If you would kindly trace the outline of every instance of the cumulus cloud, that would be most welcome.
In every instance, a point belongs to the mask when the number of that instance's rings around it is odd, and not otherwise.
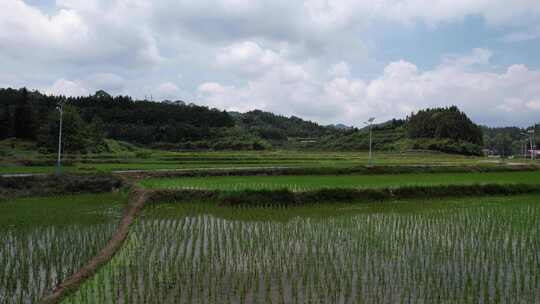
[[[422,71],[413,63],[403,60],[392,62],[387,65],[381,75],[370,80],[356,79],[344,72],[345,63],[332,67],[333,75],[330,79],[313,74],[297,65],[288,65],[286,59],[279,59],[284,64],[278,68],[283,70],[300,68],[299,77],[288,77],[270,69],[259,77],[240,87],[230,86],[217,83],[205,83],[198,87],[200,100],[210,105],[228,108],[248,110],[255,108],[261,108],[285,114],[295,114],[326,123],[344,122],[348,124],[357,125],[369,116],[376,116],[381,120],[405,116],[419,109],[432,106],[457,105],[480,122],[490,123],[493,117],[502,118],[499,123],[509,123],[517,118],[522,118],[531,124],[539,114],[540,88],[536,85],[540,80],[540,71],[530,70],[525,65],[512,65],[503,71],[481,72],[470,71],[469,67],[478,64],[488,64],[491,54],[490,50],[474,49],[469,54],[445,56],[441,59],[443,63],[433,69]]]
[[[126,80],[122,77],[116,74],[112,73],[98,73],[87,76],[87,81],[91,87],[101,89],[113,93],[117,94],[123,92],[126,86]]]
[[[332,65],[328,71],[328,72],[330,76],[339,77],[349,77],[350,75],[350,69],[348,64],[343,61],[339,62],[339,63]]]
[[[218,53],[216,57],[217,63],[220,67],[227,69],[231,69],[249,73],[255,73],[276,65],[281,63],[281,59],[278,54],[271,50],[263,50],[257,42],[249,41],[243,41],[245,42],[238,43],[222,48]]]
[[[156,90],[157,95],[156,97],[163,99],[178,99],[181,92],[180,88],[175,84],[171,82],[166,82],[159,85],[158,86]]]
[[[536,99],[538,100],[532,100],[526,103],[527,108],[531,109],[529,110],[540,111],[540,99]]]
[[[45,93],[56,95],[75,96],[84,96],[89,95],[90,91],[81,81],[74,81],[63,79],[59,79],[53,83],[50,87],[44,89]]]
[[[508,43],[523,42],[540,39],[540,26],[536,26],[536,27],[529,28],[523,31],[513,32],[505,35],[500,39],[504,42]]]
[[[428,24],[434,32],[439,24],[456,24],[470,16],[477,16],[497,33],[495,40],[502,35],[505,42],[531,41],[538,38],[539,5],[537,0],[440,0],[427,3],[422,0],[387,0],[369,1],[347,0],[276,0],[272,1],[222,0],[181,1],[173,0],[59,0],[41,3],[19,0],[3,0],[0,14],[0,82],[42,88],[49,92],[70,95],[86,95],[102,88],[114,94],[147,95],[171,99],[192,97],[211,106],[243,111],[257,108],[305,117],[325,123],[342,122],[352,124],[374,115],[382,119],[405,115],[416,109],[427,106],[456,104],[468,111],[479,121],[489,123],[523,123],[538,115],[538,71],[530,68],[530,62],[498,68],[489,46],[471,50],[468,54],[457,53],[443,55],[438,63],[430,66],[400,55],[399,50],[385,57],[386,48],[399,49],[400,45],[376,45],[365,32],[372,31],[376,37],[390,27],[392,35],[403,28],[413,29],[418,25]],[[425,53],[442,52],[426,45]],[[457,46],[452,50],[460,52],[464,47]]]
[[[154,65],[162,61],[155,39],[151,34],[132,20],[126,20],[124,24],[121,19],[122,14],[112,7],[112,12],[119,13],[115,16],[110,16],[97,1],[58,1],[58,9],[51,15],[45,13],[21,0],[5,0],[0,11],[0,34],[2,55],[9,56],[15,60],[22,60],[40,62],[46,60],[53,63],[102,64],[114,60],[115,65],[123,65],[131,68],[139,66]],[[136,17],[135,13],[130,17]]]

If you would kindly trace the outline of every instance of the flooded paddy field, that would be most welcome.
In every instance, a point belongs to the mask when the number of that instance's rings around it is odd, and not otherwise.
[[[85,194],[75,195],[14,199],[0,202],[0,303],[36,303],[62,281],[77,271],[95,255],[109,240],[115,230],[126,200],[123,194]]]
[[[128,240],[114,258],[76,292],[65,299],[65,303],[401,303],[531,303],[540,297],[540,195],[485,197],[423,201],[406,201],[370,204],[321,204],[314,206],[274,208],[237,208],[218,206],[213,203],[160,203],[147,206],[131,229]]]

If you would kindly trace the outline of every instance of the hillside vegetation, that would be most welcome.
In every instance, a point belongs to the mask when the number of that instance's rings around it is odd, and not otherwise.
[[[118,148],[135,150],[145,148],[180,151],[225,150],[261,150],[278,149],[328,151],[364,151],[369,149],[369,128],[360,129],[343,127],[339,125],[325,126],[293,116],[287,117],[257,110],[245,113],[229,112],[179,101],[154,102],[146,100],[134,100],[128,96],[112,96],[101,90],[90,96],[80,97],[48,96],[36,91],[9,89],[0,89],[0,140],[14,138],[35,144],[35,149],[44,153],[56,151],[58,144],[59,113],[56,106],[63,103],[63,150],[69,153],[114,153]],[[438,108],[422,110],[404,119],[396,119],[373,126],[373,149],[387,151],[429,150],[468,155],[481,155],[485,137],[489,148],[499,147],[507,155],[515,151],[518,144],[514,141],[492,135],[494,130],[479,127],[455,106],[447,108]],[[504,146],[505,142],[510,142],[511,148]]]

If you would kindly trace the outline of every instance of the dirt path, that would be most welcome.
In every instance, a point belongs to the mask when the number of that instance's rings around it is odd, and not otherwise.
[[[130,225],[131,225],[139,212],[143,207],[148,195],[148,191],[137,189],[131,193],[127,207],[116,231],[109,242],[106,247],[101,250],[98,255],[93,258],[83,267],[76,273],[56,287],[53,292],[42,299],[41,303],[47,304],[58,303],[70,292],[78,289],[78,288],[85,280],[89,278],[102,266],[107,263],[122,246],[128,234]]]

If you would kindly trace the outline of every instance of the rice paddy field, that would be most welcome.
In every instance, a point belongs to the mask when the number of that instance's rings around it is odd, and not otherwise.
[[[132,228],[128,240],[114,258],[76,292],[66,299],[63,303],[535,303],[540,297],[540,195],[389,202],[374,204],[327,204],[290,208],[231,208],[203,202],[178,204],[160,203],[147,206]]]
[[[342,203],[332,194],[332,201],[286,207],[271,204],[260,206],[225,204],[207,201],[175,203],[150,200],[129,228],[129,234],[118,252],[80,286],[62,299],[62,303],[496,303],[535,303],[540,297],[540,195],[488,196],[437,199],[428,197],[422,192],[416,200],[390,197],[384,202]],[[128,198],[125,193],[110,193],[0,200],[0,303],[37,303],[99,253],[116,231]],[[134,187],[148,197],[162,189],[240,191],[247,190],[288,190],[299,192],[334,188],[336,195],[344,189],[378,189],[408,186],[540,184],[540,170],[498,172],[497,162],[475,157],[459,157],[436,153],[377,154],[377,166],[416,165],[438,167],[452,167],[457,171],[464,166],[475,166],[471,171],[487,166],[497,167],[493,172],[443,173],[426,173],[326,175],[277,175],[150,178],[139,180]],[[265,152],[260,154],[236,152],[188,153],[161,152],[148,158],[88,155],[72,161],[65,171],[79,173],[84,172],[126,170],[167,170],[176,169],[294,167],[317,168],[348,168],[367,164],[367,153],[315,153]],[[50,167],[29,165],[22,167],[29,172],[38,172]],[[0,166],[0,173],[15,173],[10,166]],[[161,193],[196,193],[189,191],[165,191]],[[267,198],[274,201],[281,196]]]
[[[301,152],[295,151],[239,152],[177,152],[151,151],[141,157],[133,153],[122,154],[70,155],[65,156],[65,171],[75,173],[106,172],[132,170],[162,170],[212,168],[269,167],[348,167],[368,164],[368,152]],[[439,166],[460,165],[481,165],[490,166],[497,165],[498,160],[475,157],[452,155],[443,153],[414,151],[415,152],[383,152],[375,154],[374,163],[378,165],[435,165]],[[55,155],[27,155],[23,153],[17,153],[18,157],[5,157],[0,160],[0,174],[35,173],[53,173]],[[520,163],[529,163],[529,161],[519,159],[511,162]]]
[[[540,171],[529,171],[527,172],[497,172],[475,173],[429,173],[366,175],[317,175],[295,176],[225,176],[203,177],[163,178],[156,178],[144,179],[140,183],[143,187],[169,189],[196,189],[239,190],[252,189],[256,190],[269,189],[289,189],[295,191],[305,191],[326,188],[376,188],[423,185],[421,186],[484,184],[540,184]]]
[[[0,201],[0,303],[36,303],[59,283],[78,270],[94,256],[109,240],[115,230],[125,204],[126,196],[121,194],[85,194],[54,197],[38,197]]]

